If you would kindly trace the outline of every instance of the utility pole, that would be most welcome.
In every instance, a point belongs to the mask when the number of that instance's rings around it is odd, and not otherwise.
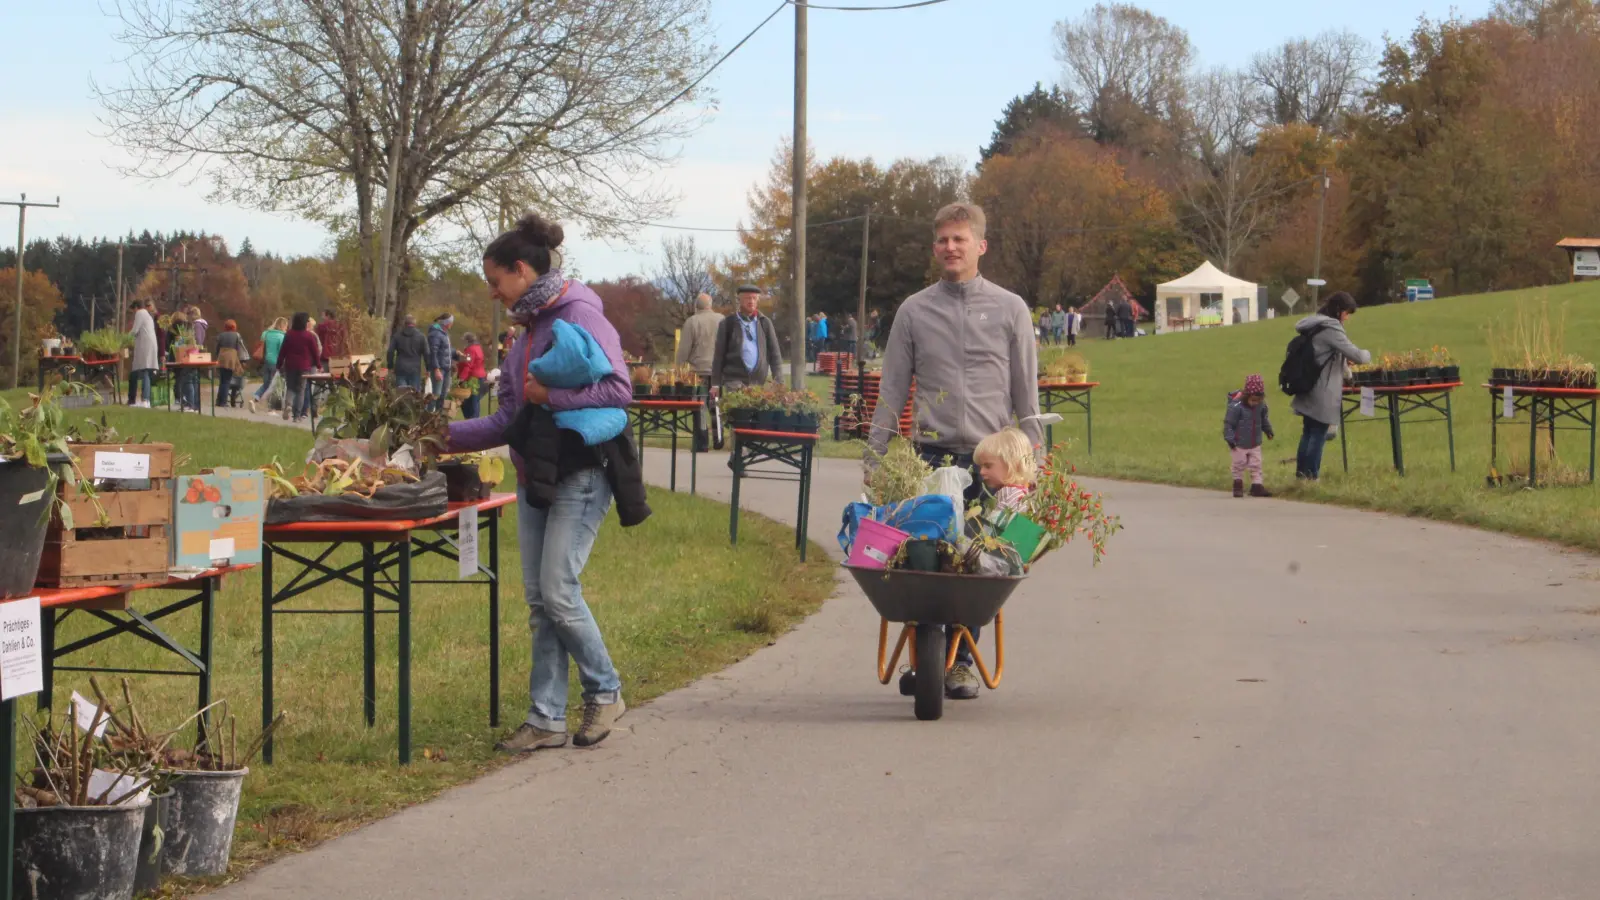
[[[806,109],[807,99],[807,5],[803,2],[795,2],[795,49],[793,163],[793,206],[792,210],[794,322],[794,330],[791,341],[791,387],[795,390],[803,389],[806,360],[805,330],[806,308],[807,148]]]
[[[126,310],[123,269],[125,241],[118,239],[117,264],[115,290],[116,316],[119,331],[126,331],[125,321]]]
[[[55,203],[27,202],[25,193],[20,195],[20,201],[0,201],[0,205],[16,206],[19,211],[17,248],[16,255],[17,282],[16,297],[15,331],[13,341],[13,364],[11,388],[16,389],[19,385],[21,353],[23,338],[22,323],[24,275],[25,271],[23,261],[25,233],[25,218],[27,207],[59,208],[60,202],[58,195]]]
[[[866,301],[868,278],[871,207],[868,208],[863,219],[861,265],[859,279],[857,317],[855,331],[854,353],[858,378],[856,384],[857,393],[865,397],[865,379],[866,359],[863,351],[867,318]],[[859,414],[864,411],[864,407],[858,411],[858,422],[864,417]]]
[[[1311,286],[1311,304],[1313,312],[1319,307],[1319,297],[1321,282],[1320,265],[1321,267],[1326,202],[1330,181],[1326,168],[1324,168],[1320,177],[1320,194],[1317,225],[1317,233],[1314,260],[1313,275]]]

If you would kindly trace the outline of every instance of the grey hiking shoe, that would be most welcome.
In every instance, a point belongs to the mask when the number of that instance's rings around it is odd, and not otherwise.
[[[974,699],[978,697],[981,683],[971,666],[958,662],[945,677],[945,692],[948,699]]]
[[[617,701],[612,704],[601,704],[590,702],[585,704],[582,723],[573,741],[576,746],[587,747],[598,744],[609,735],[615,722],[626,713],[626,704],[619,694]]]
[[[518,727],[513,733],[495,745],[496,750],[503,752],[526,753],[541,749],[564,747],[569,737],[566,732],[555,732],[543,730],[525,722]]]

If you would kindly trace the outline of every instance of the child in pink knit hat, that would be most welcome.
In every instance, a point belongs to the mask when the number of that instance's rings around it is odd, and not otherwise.
[[[1233,497],[1244,496],[1244,473],[1249,471],[1252,483],[1249,494],[1254,497],[1271,497],[1264,485],[1261,448],[1264,439],[1275,438],[1265,399],[1265,385],[1261,374],[1252,374],[1246,377],[1244,389],[1231,395],[1224,422],[1223,436],[1232,454]]]

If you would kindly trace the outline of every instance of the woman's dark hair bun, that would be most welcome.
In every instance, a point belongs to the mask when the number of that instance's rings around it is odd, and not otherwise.
[[[559,248],[564,240],[564,231],[560,224],[548,220],[537,214],[530,213],[519,219],[515,230],[532,244],[550,249]]]

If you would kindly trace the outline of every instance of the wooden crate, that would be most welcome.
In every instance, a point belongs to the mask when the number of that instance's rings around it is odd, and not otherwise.
[[[376,357],[372,355],[356,355],[348,357],[338,357],[329,359],[329,373],[336,378],[343,377],[348,374],[360,375],[376,363]]]
[[[151,461],[148,488],[134,489],[126,482],[97,482],[98,509],[77,485],[62,484],[58,490],[63,501],[72,513],[75,529],[62,528],[59,519],[50,525],[37,581],[41,586],[70,587],[106,583],[131,583],[162,578],[169,569],[174,487],[173,449],[171,444],[113,445],[74,444],[71,450],[85,476],[93,479],[96,452],[117,452],[149,455]],[[101,508],[107,521],[99,521]]]

